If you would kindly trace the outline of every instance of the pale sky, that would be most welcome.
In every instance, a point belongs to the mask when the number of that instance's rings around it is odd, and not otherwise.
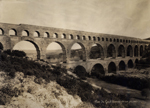
[[[69,29],[78,30],[102,33],[115,34],[128,36],[142,38],[148,38],[150,34],[150,0],[0,0],[0,22],[8,23],[21,24],[19,23],[52,27]]]

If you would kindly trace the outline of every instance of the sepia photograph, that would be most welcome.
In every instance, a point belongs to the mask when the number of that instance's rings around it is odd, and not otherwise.
[[[150,0],[0,0],[0,108],[150,108]]]

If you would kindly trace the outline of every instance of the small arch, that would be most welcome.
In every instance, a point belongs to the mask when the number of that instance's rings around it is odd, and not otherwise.
[[[104,67],[99,63],[96,64],[92,67],[91,74],[93,76],[99,77],[105,75]]]
[[[96,41],[96,37],[94,35],[93,40],[94,41]]]
[[[133,68],[134,64],[133,66],[133,61],[130,59],[128,62],[128,68]]]
[[[133,55],[133,49],[131,45],[130,44],[127,48],[127,56],[128,56],[132,57]]]
[[[66,34],[63,33],[61,36],[61,38],[66,39]]]
[[[0,35],[4,35],[4,31],[1,27],[0,30]]]
[[[119,70],[125,70],[126,68],[125,62],[124,61],[120,61],[119,66]]]
[[[122,39],[120,39],[120,42],[122,42]]]
[[[126,43],[128,43],[128,40],[126,40]]]
[[[77,40],[80,40],[80,36],[78,34],[76,37]]]
[[[108,38],[106,38],[106,41],[108,41]]]
[[[123,45],[120,45],[118,48],[118,57],[125,57],[125,49]]]
[[[100,37],[97,37],[98,41],[100,41]]]
[[[143,54],[143,46],[141,44],[140,49],[140,56],[144,55]]]
[[[110,62],[108,66],[108,73],[116,73],[116,66],[114,62]]]
[[[116,42],[116,39],[114,39],[114,42]]]
[[[102,41],[104,41],[104,38],[102,38]]]
[[[86,40],[86,37],[84,36],[83,35],[82,40]]]
[[[37,31],[34,32],[34,37],[40,37],[40,33]]]
[[[22,31],[22,36],[29,36],[29,32],[27,30],[23,30],[25,31]]]
[[[49,38],[50,36],[48,32],[45,32],[44,35],[45,38]]]
[[[134,48],[134,56],[137,57],[138,55],[138,48],[137,44]]]
[[[91,36],[88,36],[88,39],[91,40]]]
[[[130,43],[132,41],[129,40],[128,42]]]
[[[58,38],[58,34],[56,33],[54,33],[53,36],[53,38]]]
[[[117,39],[117,42],[119,42],[119,39]]]
[[[112,39],[110,37],[110,42],[112,42]]]
[[[73,39],[73,35],[71,33],[69,36],[69,39]]]
[[[17,31],[15,29],[11,29],[10,31],[9,29],[9,35],[12,36],[17,36]]]
[[[112,44],[110,44],[107,49],[107,57],[111,57],[115,58],[116,57],[116,53],[115,46]]]
[[[122,41],[125,42],[125,40]]]

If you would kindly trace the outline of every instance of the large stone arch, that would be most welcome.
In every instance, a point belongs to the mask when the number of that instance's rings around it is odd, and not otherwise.
[[[130,59],[128,62],[128,68],[133,68],[134,66],[133,61]]]
[[[29,39],[26,39],[19,41],[15,43],[12,47],[13,50],[13,46],[14,48],[16,44],[22,41],[27,41],[33,44],[36,50],[37,54],[37,60],[41,59],[41,49],[39,45],[34,41]]]
[[[77,65],[74,69],[73,73],[74,73],[81,77],[84,76],[88,75],[87,74],[85,67],[81,65]]]
[[[117,69],[116,64],[114,62],[110,62],[108,66],[108,73],[116,73]]]
[[[131,45],[130,44],[127,48],[127,56],[133,57],[133,49]]]
[[[101,58],[104,59],[104,50],[102,46],[98,43],[94,43],[98,46],[99,50],[98,49],[99,56],[98,54],[97,58]],[[92,57],[91,56],[93,55],[90,55],[96,52],[91,53],[93,52],[91,52],[94,44],[92,44],[89,51],[89,56],[90,60]],[[96,50],[97,50],[97,49],[96,48]]]
[[[116,50],[114,45],[112,44],[110,44],[107,48],[107,57],[111,57],[115,58],[116,56]]]
[[[98,77],[102,75],[105,75],[105,73],[103,65],[99,63],[95,63],[97,64],[94,64],[91,70],[91,75],[98,76]]]
[[[134,50],[134,56],[137,57],[138,55],[138,47],[139,46],[135,45]]]
[[[119,64],[119,70],[126,70],[126,65],[124,61],[120,61]]]
[[[75,41],[70,44],[68,49],[69,53],[69,58],[71,58],[71,50],[72,46],[76,43],[80,45],[82,49],[83,53],[83,55],[82,60],[85,61],[86,61],[86,55],[87,57],[86,53],[86,49],[85,46],[82,42],[78,41]]]
[[[144,55],[143,54],[143,46],[141,44],[140,49],[140,56]]]
[[[66,49],[63,43],[62,43],[58,41],[52,41],[60,45],[62,49],[63,55],[63,62],[66,63],[67,61]],[[49,45],[53,42],[49,43],[48,43],[46,47],[47,49],[48,45]]]
[[[121,44],[118,48],[118,57],[125,57],[125,47],[122,45]]]

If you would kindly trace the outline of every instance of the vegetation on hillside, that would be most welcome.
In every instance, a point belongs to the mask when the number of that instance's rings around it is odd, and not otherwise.
[[[45,65],[41,65],[40,63],[33,61],[29,60],[25,58],[18,57],[10,55],[4,51],[5,52],[1,53],[0,71],[3,71],[13,78],[15,77],[15,73],[19,71],[24,73],[24,77],[30,76],[34,76],[39,79],[41,79],[39,78],[45,79],[46,82],[55,81],[66,89],[69,94],[73,95],[77,95],[81,97],[82,101],[91,103],[95,106],[100,107],[98,106],[109,108],[107,107],[118,108],[122,107],[122,103],[114,103],[108,104],[105,102],[110,100],[118,101],[123,100],[127,100],[129,99],[125,96],[116,95],[112,93],[107,93],[105,90],[92,87],[91,85],[79,79],[74,78],[74,77],[67,74],[67,70],[59,67],[53,66],[48,65],[50,64]],[[40,80],[37,82],[36,80],[35,82],[40,84]],[[11,97],[15,95],[10,95]],[[18,51],[14,52],[17,53],[18,53]],[[13,54],[16,55],[18,54]],[[126,105],[128,104],[123,104]]]

